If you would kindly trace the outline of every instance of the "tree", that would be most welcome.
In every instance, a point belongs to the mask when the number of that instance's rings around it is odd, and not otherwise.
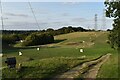
[[[119,38],[120,32],[120,1],[115,1],[117,2],[113,1],[115,2],[110,1],[106,1],[105,3],[106,9],[106,17],[113,18],[114,18],[113,28],[111,32],[110,33],[109,38],[111,45],[112,48],[119,48],[120,46],[120,36]]]
[[[45,30],[49,32],[53,31],[55,30],[51,28],[47,28],[49,29]]]

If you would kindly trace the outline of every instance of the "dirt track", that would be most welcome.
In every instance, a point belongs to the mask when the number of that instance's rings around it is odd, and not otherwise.
[[[76,67],[62,74],[55,77],[56,78],[58,79],[56,80],[60,80],[61,78],[66,79],[72,79],[81,77],[84,78],[94,78],[92,80],[96,78],[97,75],[100,68],[104,62],[108,60],[111,54],[108,54],[104,55],[99,58],[95,60],[83,63],[83,64]]]

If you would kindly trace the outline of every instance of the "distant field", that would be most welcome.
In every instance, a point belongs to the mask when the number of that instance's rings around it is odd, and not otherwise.
[[[111,58],[106,62],[102,66],[98,74],[98,77],[103,78],[116,78],[118,77],[117,68],[118,70],[117,57],[117,51],[113,49],[111,49],[109,44],[107,44],[107,35],[110,33],[106,32],[76,32],[72,33],[55,36],[55,37],[56,43],[39,46],[32,48],[33,47],[22,48],[8,49],[4,49],[3,66],[6,66],[4,62],[7,56],[8,57],[15,56],[17,59],[17,66],[19,62],[20,63],[23,63],[24,68],[23,72],[19,72],[21,73],[17,75],[15,71],[8,73],[8,69],[4,69],[3,72],[3,77],[15,77],[19,78],[19,77],[23,78],[28,77],[32,77],[36,74],[37,74],[36,77],[40,76],[40,78],[51,77],[55,76],[55,72],[57,74],[59,74],[74,67],[75,66],[85,61],[94,59],[100,56],[105,54],[110,53],[112,54]],[[80,48],[84,48],[84,52],[82,53],[79,52]],[[20,50],[23,54],[23,56],[19,56],[18,53]],[[81,56],[86,56],[86,58],[82,60],[78,58],[83,57]],[[40,47],[40,51],[37,51],[36,47]],[[29,72],[29,70],[34,70],[34,72]],[[63,68],[63,71],[59,72],[56,71],[62,70]],[[4,74],[10,74],[9,76]],[[31,62],[30,59],[33,59]],[[41,69],[43,70],[41,72],[40,68]],[[24,71],[27,70],[28,72]],[[11,75],[14,74],[14,76]],[[49,75],[52,74],[52,76]],[[73,59],[68,59],[71,58]],[[32,65],[32,69],[31,67]],[[40,67],[41,65],[41,68]],[[26,76],[23,76],[24,75]]]

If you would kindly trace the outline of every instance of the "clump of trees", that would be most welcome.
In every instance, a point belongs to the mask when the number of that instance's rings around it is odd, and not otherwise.
[[[106,10],[106,17],[113,18],[114,18],[113,28],[110,32],[109,38],[110,42],[112,48],[120,48],[120,36],[119,38],[120,32],[120,1],[114,0],[116,1],[107,1],[105,2]]]
[[[3,48],[8,47],[10,47],[10,45],[13,45],[19,42],[21,46],[28,46],[41,45],[51,43],[55,42],[54,41],[54,36],[50,34],[46,33],[32,33],[27,36],[22,34],[3,34],[2,37],[2,46]],[[21,43],[20,40],[24,40],[25,41]]]
[[[11,34],[7,35],[3,34],[2,37],[2,43],[4,44],[5,43],[10,44],[14,44],[15,42],[20,40],[18,35],[16,34]]]
[[[19,36],[15,34],[11,34],[7,35],[6,34],[2,34],[1,39],[2,37],[2,48],[6,48],[10,47],[11,44],[15,44],[17,40],[18,42],[19,40]]]
[[[51,35],[46,33],[36,34],[34,33],[26,37],[25,41],[21,44],[24,46],[27,46],[40,45],[51,43],[55,42],[54,41],[54,37]]]

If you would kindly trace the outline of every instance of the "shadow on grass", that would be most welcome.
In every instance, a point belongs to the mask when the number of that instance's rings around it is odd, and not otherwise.
[[[2,53],[6,53],[11,52],[9,53],[16,52],[17,52],[23,49],[33,49],[38,47],[39,46],[30,47],[32,46],[27,47],[29,46],[21,47],[15,47],[7,45],[2,45]],[[60,40],[55,40],[54,43],[58,43],[66,40],[68,39],[64,39]],[[56,45],[56,47],[57,47],[57,46]],[[52,46],[52,48],[53,48],[53,47]]]
[[[54,43],[57,43],[62,42],[68,39],[62,39],[60,40],[55,40]]]
[[[59,74],[63,73],[63,72],[67,71],[68,67],[68,66],[64,64],[65,65],[61,65],[55,68],[45,68],[38,66],[40,67],[31,67],[33,66],[26,67],[28,66],[23,66],[19,72],[18,73],[21,78],[25,78],[23,77],[28,75],[31,74],[30,78],[31,77],[40,78],[44,80],[47,79],[51,79]],[[29,77],[30,76],[28,76],[28,77]]]
[[[35,49],[32,47],[14,47],[10,46],[8,47],[2,47],[2,52],[4,53],[13,52],[17,52],[21,50],[22,49]]]

